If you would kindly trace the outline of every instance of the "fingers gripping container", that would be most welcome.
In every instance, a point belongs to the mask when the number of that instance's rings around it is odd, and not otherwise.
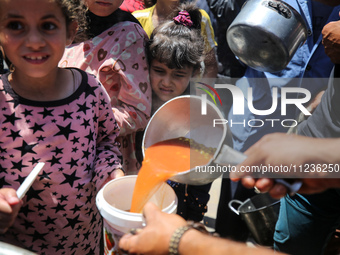
[[[119,240],[122,235],[129,232],[133,228],[141,228],[145,226],[145,222],[142,213],[133,213],[129,212],[131,205],[134,187],[136,182],[137,175],[131,175],[115,179],[107,183],[98,193],[96,197],[96,204],[100,213],[104,220],[103,228],[104,242],[104,255],[110,255],[119,254],[118,245]],[[157,205],[164,212],[171,214],[176,213],[177,207],[177,198],[175,193],[173,190],[168,184],[164,183],[151,198],[150,201]]]

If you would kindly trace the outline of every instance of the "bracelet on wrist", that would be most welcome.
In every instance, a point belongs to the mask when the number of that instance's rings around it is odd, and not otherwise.
[[[190,229],[192,228],[188,226],[183,226],[178,228],[177,228],[172,235],[170,240],[169,247],[169,255],[179,255],[179,250],[178,252],[179,244],[180,240],[184,233]]]
[[[182,226],[176,229],[171,237],[169,245],[169,255],[179,255],[179,249],[178,251],[180,240],[185,232],[191,229],[195,229],[200,232],[206,234],[210,234],[207,230],[205,226],[201,223],[192,221],[187,221],[187,225],[186,226]]]

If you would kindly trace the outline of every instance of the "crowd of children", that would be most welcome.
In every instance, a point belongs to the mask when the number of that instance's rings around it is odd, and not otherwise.
[[[100,254],[101,218],[95,205],[95,193],[109,180],[127,174],[137,174],[141,163],[135,153],[142,146],[136,139],[136,133],[144,130],[152,113],[169,99],[189,92],[190,78],[203,72],[202,64],[207,54],[201,30],[202,11],[190,4],[174,13],[174,19],[167,20],[153,31],[150,40],[136,18],[130,13],[118,9],[123,1],[59,0],[50,1],[42,0],[0,0],[0,43],[2,52],[10,72],[1,67],[5,74],[1,76],[2,112],[0,118],[2,124],[0,190],[0,240],[45,255],[51,250],[56,254]],[[203,203],[191,193],[192,187],[177,189],[183,217],[201,220],[206,209],[210,185],[204,188]],[[46,162],[43,170],[25,197],[19,201],[15,191],[38,162]],[[185,201],[190,201],[192,218],[186,211]]]

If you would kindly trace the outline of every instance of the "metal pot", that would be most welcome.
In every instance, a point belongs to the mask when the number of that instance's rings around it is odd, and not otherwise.
[[[283,1],[275,0],[247,0],[239,13],[227,30],[227,40],[230,47],[234,54],[243,62],[247,65],[259,71],[270,72],[275,72],[283,70],[288,64],[298,48],[306,41],[307,35],[307,27],[301,15],[292,7]]]
[[[245,222],[249,229],[254,239],[259,245],[268,246],[273,246],[273,238],[275,227],[276,222],[278,218],[279,208],[280,204],[280,200],[273,199],[268,193],[263,193],[254,196],[248,199],[243,202],[235,199],[230,201],[228,205],[231,210],[238,215],[240,215]],[[237,204],[239,205],[237,209],[233,208],[233,204]]]
[[[172,181],[193,185],[202,185],[212,182],[223,174],[224,171],[215,166],[233,166],[238,164],[245,160],[246,156],[242,153],[232,148],[232,135],[227,123],[223,121],[218,125],[213,125],[215,119],[222,121],[224,117],[220,110],[210,101],[206,101],[206,115],[202,115],[201,111],[202,103],[202,97],[193,95],[186,95],[173,98],[162,105],[154,114],[151,118],[145,130],[142,143],[143,156],[145,156],[145,150],[152,145],[158,142],[173,138],[184,137],[189,138],[208,147],[215,148],[216,151],[213,157],[207,164],[213,171],[208,170],[202,166],[197,166],[184,172],[178,174],[170,178]],[[279,182],[286,186],[292,195],[298,191],[302,184],[301,182],[296,182],[290,183],[282,179],[276,179],[276,182]]]
[[[173,138],[184,137],[192,139],[199,143],[209,147],[215,148],[216,152],[214,158],[219,154],[221,148],[225,146],[233,150],[228,146],[232,146],[232,139],[230,131],[225,123],[213,127],[213,119],[224,119],[219,109],[211,102],[207,100],[207,114],[202,116],[201,111],[202,99],[200,96],[189,95],[176,97],[168,101],[159,108],[154,114],[150,120],[145,130],[143,138],[143,155],[148,147],[158,142]],[[209,172],[210,171],[202,172],[198,171],[194,168],[172,177],[171,180],[181,183],[196,185],[201,185],[210,183],[223,174],[221,171]],[[212,159],[207,165],[214,164]]]

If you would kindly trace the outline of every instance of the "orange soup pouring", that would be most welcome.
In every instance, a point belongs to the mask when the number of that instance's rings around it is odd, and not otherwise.
[[[206,165],[212,158],[215,152],[215,149],[206,147],[190,139],[182,137],[172,139],[159,142],[146,149],[142,166],[138,174],[136,184],[134,189],[131,207],[130,211],[140,213],[145,204],[157,190],[161,184],[176,174],[189,170],[197,166]]]

